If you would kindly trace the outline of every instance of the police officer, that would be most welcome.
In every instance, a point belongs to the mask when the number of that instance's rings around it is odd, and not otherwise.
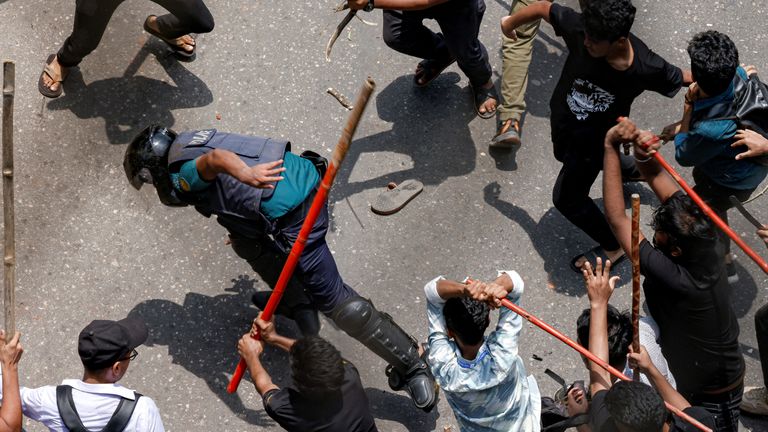
[[[313,199],[326,163],[324,158],[309,151],[299,156],[290,152],[290,143],[286,141],[224,133],[214,129],[177,133],[164,127],[150,126],[137,136],[127,148],[123,165],[128,179],[137,190],[145,183],[153,184],[162,203],[169,206],[192,206],[207,218],[215,214],[219,223],[229,231],[234,251],[255,268],[265,250],[276,249],[286,257],[297,237]],[[395,390],[406,389],[418,408],[429,412],[437,402],[437,388],[429,369],[419,356],[416,341],[396,324],[390,316],[377,310],[369,300],[362,297],[343,282],[325,239],[328,223],[328,207],[324,206],[313,227],[297,266],[297,275],[311,300],[313,311],[318,310],[334,321],[337,326],[356,339],[388,363],[389,385]]]

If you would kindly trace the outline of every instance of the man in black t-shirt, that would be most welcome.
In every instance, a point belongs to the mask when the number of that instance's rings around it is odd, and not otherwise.
[[[243,335],[238,344],[238,351],[247,364],[256,389],[262,397],[266,413],[288,432],[378,432],[369,408],[368,400],[356,368],[341,357],[340,353],[328,342],[315,335],[296,340],[279,335],[274,328],[274,324],[257,318],[254,322],[252,333]],[[253,332],[258,332],[265,342],[290,352],[293,385],[282,389],[275,385],[259,360],[263,350],[263,343],[252,338]]]
[[[555,158],[563,164],[553,189],[553,204],[563,215],[600,245],[586,253],[575,256],[571,261],[572,270],[580,273],[582,264],[599,256],[610,259],[618,264],[623,257],[623,253],[603,214],[589,196],[590,189],[602,167],[604,136],[619,116],[628,116],[633,100],[647,89],[670,97],[674,96],[683,84],[691,81],[689,73],[684,73],[653,52],[638,38],[630,32],[636,10],[629,0],[602,0],[586,3],[581,14],[567,7],[545,1],[540,1],[502,19],[502,30],[507,37],[515,38],[515,28],[540,18],[550,23],[558,36],[563,38],[569,51],[561,76],[550,100],[551,116],[551,130]],[[629,180],[639,179],[629,158],[623,168]]]
[[[662,204],[654,213],[652,225],[654,229],[653,246],[640,234],[640,269],[645,278],[643,287],[649,312],[659,326],[661,348],[677,383],[677,389],[691,404],[703,407],[716,415],[718,430],[737,431],[745,365],[738,340],[739,326],[731,304],[731,290],[727,281],[720,243],[713,223],[689,197],[681,192],[672,178],[640,147],[655,138],[649,131],[638,131],[630,120],[625,119],[609,131],[605,139],[603,194],[607,219],[624,251],[628,254],[631,247],[631,222],[626,213],[621,180],[618,144],[622,142],[635,142],[634,156],[638,162],[638,167]]]

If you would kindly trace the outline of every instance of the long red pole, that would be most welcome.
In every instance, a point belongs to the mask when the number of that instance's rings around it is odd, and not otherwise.
[[[632,345],[634,352],[640,353],[640,343],[639,316],[641,292],[640,278],[639,241],[639,235],[640,199],[639,194],[631,194],[631,201],[632,212],[631,221],[631,252],[630,252],[632,267],[632,303],[631,318],[633,329],[633,338]],[[640,374],[638,369],[633,369],[633,377],[635,381],[639,381]]]
[[[561,341],[609,372],[612,375],[622,380],[629,381],[628,377],[580,345],[546,323],[535,317],[519,306],[505,298],[501,300],[502,305],[506,307]],[[678,408],[665,401],[666,407],[677,416],[683,419],[705,432],[712,432],[712,430],[695,419],[686,414]]]
[[[369,77],[365,82],[360,92],[340,138],[334,150],[328,167],[314,198],[311,206],[305,218],[297,239],[292,247],[273,291],[261,315],[262,319],[266,321],[270,320],[278,305],[293,273],[316,220],[326,201],[329,190],[335,178],[338,168],[344,159],[348,150],[354,134],[372,93],[375,87],[374,81]],[[246,362],[241,358],[227,388],[227,393],[234,393],[237,389],[247,368]],[[259,340],[260,336],[257,333],[254,338]]]
[[[768,273],[768,264],[742,240],[740,236],[733,231],[701,198],[663,157],[657,150],[651,156],[667,171],[678,184],[693,200],[711,220],[747,254],[767,275]],[[645,146],[657,143],[660,139],[656,135],[652,141]],[[619,117],[618,121],[622,121],[626,117]]]

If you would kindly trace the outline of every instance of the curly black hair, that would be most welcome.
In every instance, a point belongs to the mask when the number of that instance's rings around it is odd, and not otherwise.
[[[463,343],[469,345],[475,345],[481,342],[485,331],[489,324],[489,308],[487,304],[465,297],[451,298],[447,300],[443,308],[446,326]]]
[[[612,305],[608,305],[607,315],[608,321],[609,364],[618,370],[623,370],[625,365],[626,359],[633,336],[633,328],[629,311],[621,312]],[[577,341],[584,347],[589,349],[589,328],[591,313],[589,308],[584,310],[577,320]]]
[[[725,92],[733,79],[739,64],[739,57],[738,50],[730,38],[726,34],[711,30],[696,34],[688,44],[687,51],[691,60],[691,69],[694,80],[702,90],[710,96],[715,96]]]
[[[343,382],[344,376],[343,360],[339,351],[331,344],[319,336],[309,336],[296,341],[290,350],[291,365],[293,380],[299,392],[309,398],[314,399],[321,398],[331,393],[339,391]]]
[[[675,193],[654,211],[653,218],[651,225],[654,230],[664,232],[668,237],[667,248],[678,247],[686,261],[691,261],[704,254],[716,246],[717,238],[717,232],[713,223],[703,212],[688,195],[681,193]]]
[[[614,42],[623,37],[628,37],[635,17],[636,9],[630,0],[601,0],[584,2],[586,3],[582,13],[587,36],[592,40]]]
[[[619,381],[608,390],[605,396],[605,405],[614,422],[621,425],[625,429],[637,432],[656,432],[661,431],[668,418],[667,411],[663,400],[656,390],[644,383],[631,381]]]

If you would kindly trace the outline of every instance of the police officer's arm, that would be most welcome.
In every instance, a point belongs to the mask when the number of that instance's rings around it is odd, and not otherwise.
[[[255,339],[249,333],[242,336],[238,344],[238,351],[241,357],[245,360],[256,389],[259,394],[263,396],[268,391],[279,388],[272,381],[270,376],[262,365],[259,358],[263,352],[263,343]]]
[[[18,363],[24,350],[19,342],[20,333],[16,332],[14,336],[10,341],[6,341],[6,336],[4,332],[0,330],[0,363],[2,363],[2,406],[0,409],[0,432],[16,432],[22,430],[22,406],[21,402],[18,378]]]
[[[262,320],[260,316],[253,320],[252,334],[258,333],[263,341],[271,345],[277,346],[285,351],[290,351],[291,348],[296,341],[296,340],[281,335],[276,332],[273,320],[267,321]]]
[[[196,167],[202,179],[209,182],[214,180],[218,174],[227,174],[237,179],[241,182],[257,188],[275,188],[273,183],[283,179],[284,177],[277,175],[286,170],[282,166],[283,160],[260,164],[250,167],[243,162],[241,158],[234,153],[221,149],[215,149],[196,159]]]
[[[374,0],[373,7],[379,9],[402,10],[420,10],[429,8],[440,4],[445,3],[450,0]],[[369,0],[347,0],[347,3],[350,9],[357,10],[362,9],[368,5]]]

